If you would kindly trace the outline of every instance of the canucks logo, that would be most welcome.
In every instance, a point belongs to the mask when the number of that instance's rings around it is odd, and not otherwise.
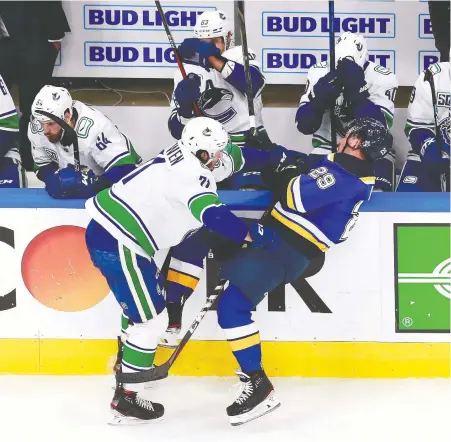
[[[205,136],[211,136],[212,132],[208,127],[206,128],[202,131],[202,134]]]
[[[219,113],[211,112],[207,112],[212,109],[221,102],[231,102],[234,97],[233,93],[229,90],[224,88],[216,88],[211,80],[206,81],[206,89],[201,95],[198,101],[198,104],[204,116],[214,119],[222,124],[224,124],[232,120],[238,112],[231,106],[226,109],[226,110]]]
[[[56,92],[54,92],[53,94],[52,92],[52,97],[54,101],[58,101],[60,99],[60,95]]]

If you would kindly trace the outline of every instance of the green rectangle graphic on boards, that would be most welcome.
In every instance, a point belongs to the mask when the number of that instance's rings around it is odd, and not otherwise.
[[[405,332],[428,333],[450,333],[451,262],[450,241],[450,224],[395,224],[395,279],[396,331],[401,333]]]

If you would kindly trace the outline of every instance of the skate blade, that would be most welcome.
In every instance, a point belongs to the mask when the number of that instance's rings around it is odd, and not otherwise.
[[[157,418],[148,420],[144,420],[131,417],[123,415],[115,410],[111,410],[112,416],[107,422],[108,425],[115,426],[130,426],[148,424],[154,423],[163,420],[164,416]]]
[[[264,400],[264,401],[248,412],[237,416],[230,416],[230,422],[232,426],[236,426],[244,424],[261,417],[277,409],[281,405],[280,401],[276,399],[272,394]]]

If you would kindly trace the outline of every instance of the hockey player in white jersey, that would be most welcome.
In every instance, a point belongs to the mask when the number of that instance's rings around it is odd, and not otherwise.
[[[188,38],[183,41],[179,49],[188,78],[182,79],[181,73],[177,70],[174,77],[174,91],[171,104],[172,112],[169,121],[169,129],[174,138],[179,139],[185,123],[195,116],[193,109],[193,103],[198,104],[201,114],[214,119],[222,123],[236,145],[243,145],[249,129],[249,115],[246,95],[246,85],[241,46],[234,46],[233,24],[222,11],[209,11],[199,15],[194,31],[194,38]],[[265,84],[265,80],[253,51],[249,49],[250,70],[257,128],[261,142],[270,142],[263,126],[261,93]]]
[[[219,122],[205,117],[199,117],[188,123],[183,131],[181,140],[112,186],[86,202],[86,208],[93,219],[87,228],[86,241],[94,265],[100,269],[125,314],[134,323],[126,329],[127,337],[124,345],[120,372],[117,376],[118,384],[111,405],[114,424],[147,422],[162,417],[164,413],[163,405],[151,402],[141,396],[140,391],[143,386],[143,371],[149,370],[152,366],[159,337],[166,329],[168,322],[162,278],[154,260],[155,255],[181,242],[186,237],[203,226],[237,244],[241,244],[250,239],[246,225],[221,202],[217,194],[215,179],[211,171],[230,142],[228,134]]]
[[[398,192],[412,192],[425,191],[438,192],[446,190],[449,185],[450,161],[450,98],[451,76],[451,62],[440,62],[432,65],[426,70],[421,73],[417,79],[413,88],[407,113],[407,122],[405,128],[406,135],[411,145],[412,149],[409,153],[401,174],[397,189]],[[432,78],[435,91],[437,107],[437,122],[440,135],[438,140],[435,122],[431,86],[427,78]]]
[[[312,66],[308,72],[306,90],[302,97],[296,115],[296,122],[298,130],[304,134],[313,134],[313,149],[310,155],[313,164],[331,151],[330,108],[334,106],[338,142],[344,137],[346,125],[357,118],[373,118],[390,128],[392,126],[395,108],[394,104],[398,83],[394,74],[388,69],[368,60],[368,52],[366,40],[362,35],[346,32],[341,35],[336,44],[336,52],[337,68],[336,72],[331,72],[329,64],[325,62]],[[376,183],[375,190],[393,191],[394,186],[394,155],[391,153],[375,163]]]
[[[21,165],[21,159],[18,148],[19,128],[19,120],[14,103],[7,87],[2,77],[0,75],[0,189],[26,187],[25,173]]]
[[[73,101],[69,92],[64,88],[45,85],[37,95],[32,105],[32,118],[29,124],[28,135],[31,143],[36,175],[43,182],[49,195],[55,198],[88,198],[108,187],[136,168],[141,161],[128,138],[101,112],[79,101]],[[40,110],[46,111],[67,122],[75,131],[78,139],[81,171],[76,171],[74,167],[74,154],[70,139],[61,126],[50,118],[39,113]]]

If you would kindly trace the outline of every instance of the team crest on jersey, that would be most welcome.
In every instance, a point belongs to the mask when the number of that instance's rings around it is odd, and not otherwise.
[[[232,101],[233,97],[233,93],[230,90],[222,88],[216,88],[211,84],[207,83],[207,87],[205,91],[201,95],[198,102],[199,106],[203,109],[210,109],[216,105],[221,101]]]
[[[56,152],[56,151],[53,150],[45,147],[43,149],[46,154],[51,160],[53,162],[59,163],[58,162],[58,156]]]

